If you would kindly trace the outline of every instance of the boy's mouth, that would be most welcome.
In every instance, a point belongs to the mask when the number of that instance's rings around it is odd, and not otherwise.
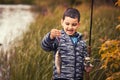
[[[72,30],[68,30],[66,31],[73,32],[73,30]]]
[[[73,30],[67,30],[68,33],[71,34],[75,31]]]

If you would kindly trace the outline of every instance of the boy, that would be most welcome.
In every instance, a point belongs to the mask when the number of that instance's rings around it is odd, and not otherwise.
[[[76,31],[79,27],[80,23],[79,24],[80,18],[80,14],[78,10],[74,8],[69,8],[64,12],[63,17],[61,20],[61,25],[63,26],[63,30],[53,29],[48,33],[46,35],[43,39],[41,45],[42,48],[47,51],[54,51],[54,63],[53,70],[54,68],[53,75],[53,80],[83,80],[84,63],[84,58],[89,55],[87,53],[87,48],[85,43],[82,39],[82,35]]]

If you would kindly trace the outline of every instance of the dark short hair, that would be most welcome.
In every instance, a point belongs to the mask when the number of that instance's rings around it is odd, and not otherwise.
[[[73,8],[67,8],[63,15],[63,21],[67,15],[67,17],[75,18],[78,18],[78,23],[80,20],[80,13],[77,9]]]

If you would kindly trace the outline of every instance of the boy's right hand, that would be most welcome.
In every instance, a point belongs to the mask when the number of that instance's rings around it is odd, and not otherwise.
[[[50,38],[53,39],[56,37],[62,36],[61,35],[61,31],[57,29],[52,29],[50,32]]]

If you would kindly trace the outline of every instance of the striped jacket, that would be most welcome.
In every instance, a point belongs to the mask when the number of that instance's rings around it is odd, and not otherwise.
[[[52,51],[54,52],[54,56],[58,48],[60,49],[61,61],[61,72],[60,77],[57,73],[55,64],[54,62],[53,71],[54,69],[53,73],[54,77],[53,75],[53,79],[62,78],[64,78],[70,80],[76,80],[83,79],[84,63],[84,59],[87,55],[87,48],[85,43],[82,39],[82,38],[81,34],[76,32],[74,36],[76,36],[78,39],[76,44],[74,44],[69,36],[62,30],[61,33],[61,37],[60,35],[59,40],[57,39],[51,40],[50,37],[50,33],[47,33],[45,37],[43,39],[41,45],[42,48],[47,51]],[[55,55],[54,58],[55,60]]]

